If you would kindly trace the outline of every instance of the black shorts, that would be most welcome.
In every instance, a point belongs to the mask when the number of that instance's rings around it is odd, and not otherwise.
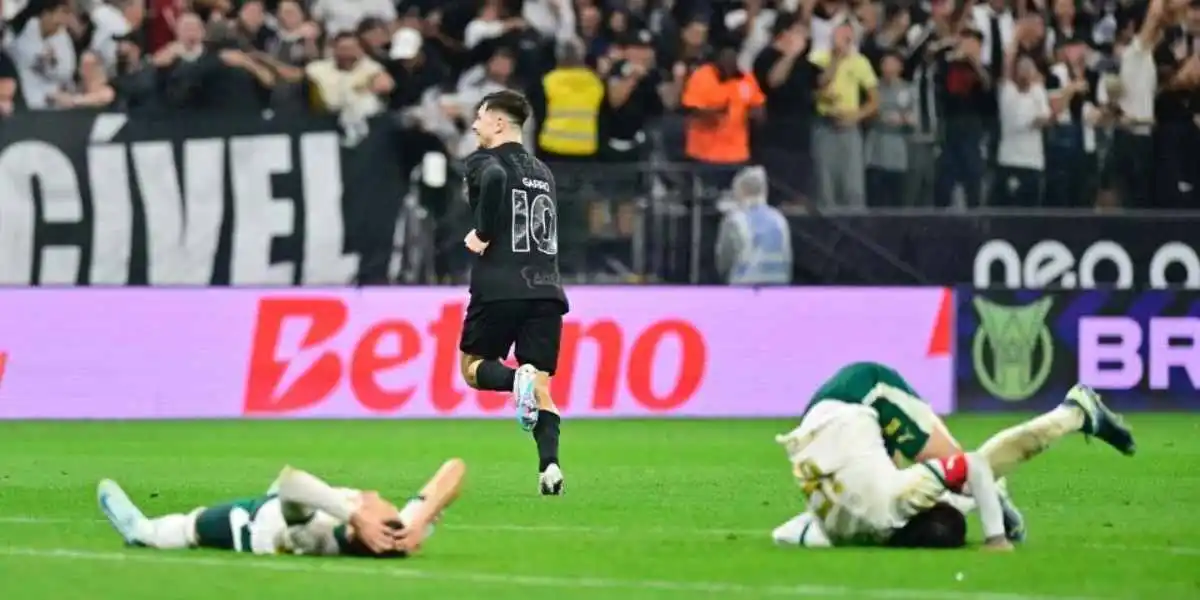
[[[562,302],[548,299],[508,300],[481,302],[472,299],[467,308],[459,349],[464,353],[490,360],[502,360],[508,356],[511,348],[515,345],[515,354],[519,363],[532,365],[539,370],[554,376],[556,370],[561,338],[564,308]]]

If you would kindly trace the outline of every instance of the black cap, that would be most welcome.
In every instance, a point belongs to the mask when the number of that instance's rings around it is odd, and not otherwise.
[[[628,47],[652,47],[654,44],[654,37],[652,33],[646,30],[628,31],[617,40],[617,46]]]

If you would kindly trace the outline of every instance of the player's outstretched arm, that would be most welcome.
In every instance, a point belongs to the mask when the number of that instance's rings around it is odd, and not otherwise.
[[[460,493],[466,470],[465,462],[457,457],[445,462],[424,486],[419,495],[424,499],[420,507],[410,519],[414,523],[405,523],[406,527],[417,523],[430,524],[441,512],[455,501]]]
[[[975,453],[965,454],[967,465],[967,482],[977,505],[985,538],[985,546],[994,549],[1011,549],[1012,546],[1007,539],[999,490],[992,470],[986,458]]]
[[[444,463],[420,491],[419,497],[421,501],[408,504],[400,516],[404,527],[400,542],[401,548],[410,552],[417,550],[429,527],[443,511],[455,501],[460,493],[466,470],[465,462],[458,458],[453,458]]]

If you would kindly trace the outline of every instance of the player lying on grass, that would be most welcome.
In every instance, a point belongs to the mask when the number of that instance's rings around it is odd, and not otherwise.
[[[807,498],[807,510],[772,532],[777,543],[811,547],[854,545],[887,545],[905,547],[957,547],[965,544],[965,523],[962,512],[945,503],[948,494],[971,493],[978,506],[987,547],[1009,549],[995,478],[1003,477],[1065,436],[1078,431],[1101,439],[1128,456],[1136,450],[1130,430],[1089,387],[1078,384],[1069,391],[1061,406],[1029,421],[996,434],[974,452],[922,462],[904,469],[897,468],[888,454],[876,412],[871,403],[821,402],[811,406],[797,429],[776,438],[785,448],[799,482]],[[886,386],[875,392],[890,393]]]
[[[306,472],[287,466],[263,496],[194,509],[190,512],[147,518],[114,481],[102,480],[98,486],[98,499],[101,510],[128,544],[166,550],[192,548],[207,548],[259,554],[343,555],[383,557],[403,557],[418,551],[426,538],[432,534],[433,524],[444,509],[453,502],[459,493],[466,467],[460,459],[452,459],[443,464],[415,498],[399,509],[376,492],[334,487]]]
[[[896,370],[880,363],[860,362],[843,367],[814,393],[807,412],[824,402],[847,402],[866,406],[874,410],[886,451],[900,467],[939,459],[946,460],[965,452],[943,421]],[[1025,539],[1024,519],[1009,496],[1004,478],[997,480],[1006,535],[1012,541],[1019,542]],[[952,494],[945,499],[962,512],[973,510],[975,505],[971,498]]]

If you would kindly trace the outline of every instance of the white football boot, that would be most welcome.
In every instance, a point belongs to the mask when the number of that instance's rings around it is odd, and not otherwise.
[[[141,546],[152,528],[152,524],[130,499],[120,486],[112,480],[104,479],[99,482],[97,489],[97,497],[100,509],[128,545]]]
[[[557,464],[550,464],[539,476],[539,487],[541,495],[562,495],[564,487],[564,478],[560,468]]]

